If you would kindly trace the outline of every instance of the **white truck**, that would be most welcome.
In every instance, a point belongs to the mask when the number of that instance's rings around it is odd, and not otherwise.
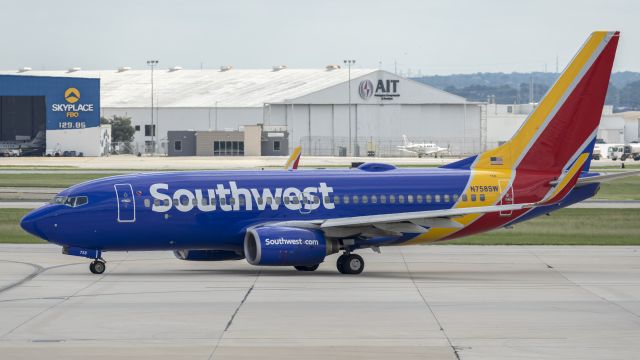
[[[640,161],[640,143],[636,142],[631,143],[626,145],[618,145],[610,147],[608,151],[608,157],[612,160],[619,160],[624,161],[630,158],[636,161]]]

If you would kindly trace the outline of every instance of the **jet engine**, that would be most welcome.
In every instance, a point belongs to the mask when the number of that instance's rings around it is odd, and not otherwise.
[[[191,250],[186,249],[182,250],[175,250],[174,254],[177,258],[181,260],[194,261],[215,261],[236,260],[240,260],[244,258],[244,256],[233,251],[223,250]]]
[[[247,260],[251,265],[284,266],[312,266],[322,263],[326,256],[340,251],[338,241],[328,240],[320,230],[289,227],[261,227],[248,230],[244,240],[244,253]]]

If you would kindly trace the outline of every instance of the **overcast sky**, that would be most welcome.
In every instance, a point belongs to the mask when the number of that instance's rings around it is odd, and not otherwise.
[[[186,68],[215,68],[228,64],[240,68],[268,68],[279,63],[294,68],[317,68],[351,58],[359,68],[381,68],[393,71],[395,62],[399,71],[416,75],[484,72],[555,71],[557,55],[561,69],[567,63],[591,31],[598,29],[621,30],[622,34],[614,71],[640,71],[640,0],[577,1],[548,0],[534,1],[494,0],[475,1],[371,0],[277,0],[190,1],[88,0],[22,0],[3,2],[0,13],[1,45],[0,69],[16,69],[25,65],[37,69],[66,69],[75,65],[87,69],[112,69],[122,66],[145,68],[147,58],[159,59],[161,67],[180,65]]]

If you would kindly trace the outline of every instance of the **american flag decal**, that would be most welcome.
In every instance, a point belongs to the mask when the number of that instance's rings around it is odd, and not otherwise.
[[[491,165],[503,165],[503,161],[502,157],[491,157],[490,160]]]

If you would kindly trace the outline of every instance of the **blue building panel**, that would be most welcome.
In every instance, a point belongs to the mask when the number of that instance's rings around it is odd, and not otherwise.
[[[56,77],[21,75],[0,75],[0,96],[44,96],[46,107],[46,130],[71,129],[80,129],[100,126],[100,80],[96,78]]]

